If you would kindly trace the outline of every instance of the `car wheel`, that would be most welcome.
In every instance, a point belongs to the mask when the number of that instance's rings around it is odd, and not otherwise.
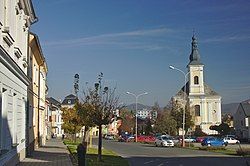
[[[155,144],[156,148],[158,146],[156,142]]]
[[[236,144],[239,144],[241,142],[237,141]]]
[[[163,147],[163,143],[161,143],[162,148]]]

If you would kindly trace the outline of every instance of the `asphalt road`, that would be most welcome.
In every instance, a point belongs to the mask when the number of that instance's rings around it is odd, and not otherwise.
[[[146,144],[135,143],[131,142],[129,143],[113,141],[114,140],[103,140],[103,146],[105,149],[109,149],[117,153],[128,160],[131,166],[142,166],[140,165],[147,166],[250,166],[250,158],[236,157],[234,156],[224,155],[217,153],[187,149],[177,148],[155,147],[154,145]],[[249,165],[246,163],[249,162]]]

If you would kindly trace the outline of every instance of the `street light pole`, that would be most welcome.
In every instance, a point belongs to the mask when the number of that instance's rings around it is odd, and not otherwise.
[[[184,75],[184,88],[183,99],[185,103],[185,99],[186,85],[186,78],[187,76],[190,72],[185,73],[185,72],[180,69],[177,68],[171,65],[168,67],[173,70],[176,70],[180,72]],[[185,110],[186,108],[184,103],[183,115],[183,119],[182,132],[182,146],[185,147],[185,139],[184,141],[185,137],[185,132],[184,134],[185,128]]]
[[[138,101],[138,97],[142,96],[143,95],[147,95],[148,93],[149,92],[145,92],[138,95],[135,94],[130,92],[126,92],[126,93],[134,96],[136,101],[136,113],[135,117],[136,121],[135,128],[135,142],[137,142],[137,106],[138,104],[137,105]]]

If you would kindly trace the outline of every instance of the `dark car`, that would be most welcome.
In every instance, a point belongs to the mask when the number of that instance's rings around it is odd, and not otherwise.
[[[203,141],[201,143],[202,146],[227,146],[227,142],[224,142],[223,139],[218,138],[214,137],[205,137]]]
[[[135,137],[133,135],[129,134],[125,134],[120,136],[119,135],[118,142],[134,142]]]

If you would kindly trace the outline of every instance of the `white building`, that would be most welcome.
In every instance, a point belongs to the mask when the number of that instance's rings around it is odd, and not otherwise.
[[[137,111],[137,115],[139,118],[146,119],[147,118],[152,119],[156,119],[157,117],[157,112],[155,111],[143,108],[143,109]]]
[[[204,80],[204,64],[202,64],[200,60],[200,56],[198,52],[197,41],[193,35],[192,40],[192,48],[191,53],[189,57],[190,61],[187,67],[188,69],[186,76],[188,76],[186,84],[182,88],[174,97],[174,100],[178,100],[182,104],[186,102],[190,104],[191,112],[195,126],[193,127],[193,131],[197,127],[201,127],[202,131],[208,134],[215,134],[215,131],[208,129],[212,125],[219,125],[221,122],[221,97],[206,84]]]
[[[55,99],[51,97],[46,99],[49,101],[49,108],[51,112],[51,117],[49,118],[51,123],[52,130],[51,133],[52,135],[58,137],[56,136],[61,137],[63,133],[64,135],[64,130],[62,128],[63,121],[62,118],[62,114],[63,112],[61,110],[61,103]]]
[[[250,99],[247,100],[240,103],[235,114],[234,115],[234,125],[237,137],[240,137],[238,138],[246,140],[250,141],[250,127],[249,129],[250,121]]]
[[[31,0],[0,0],[0,165],[6,164],[7,165],[14,165],[25,157],[25,152],[26,134],[25,136],[26,126],[27,102],[27,88],[30,82],[27,76],[28,57],[27,59],[29,29],[31,25],[36,22],[37,18],[36,18]]]

